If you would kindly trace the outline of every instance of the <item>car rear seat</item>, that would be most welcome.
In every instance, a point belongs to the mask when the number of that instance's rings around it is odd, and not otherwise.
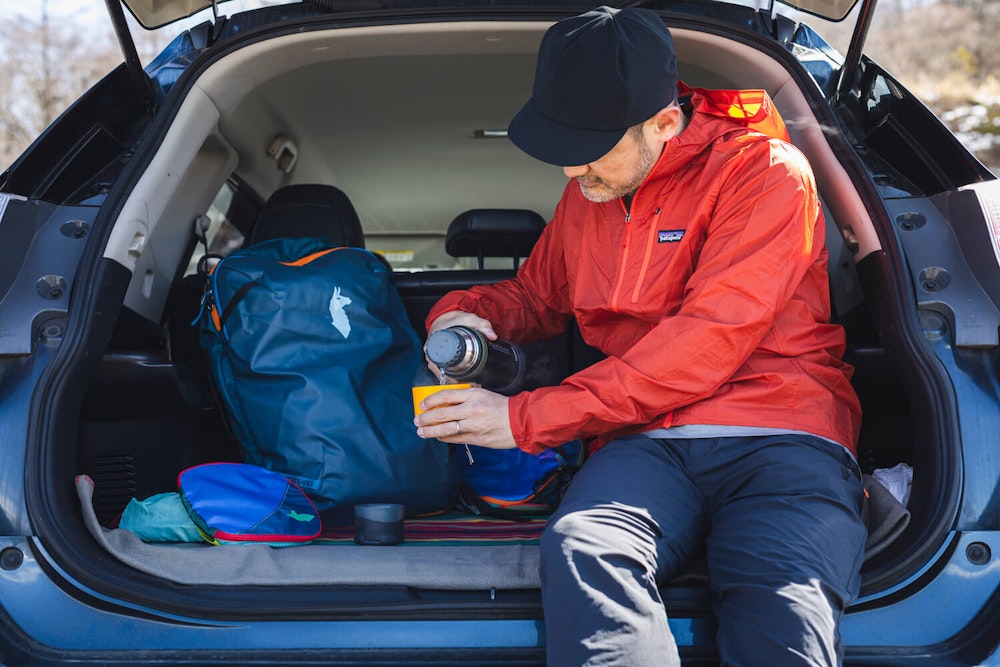
[[[426,336],[425,319],[433,305],[448,292],[483,284],[492,284],[515,276],[521,260],[528,256],[545,227],[545,220],[535,211],[517,209],[474,209],[458,215],[448,227],[445,242],[446,252],[454,258],[476,258],[477,269],[399,272],[393,275],[411,322],[422,338]],[[572,336],[568,333],[546,341],[522,345],[528,365],[526,388],[556,384],[574,370]],[[511,268],[500,269],[485,268],[485,258],[511,258]]]
[[[422,338],[426,336],[425,319],[433,305],[448,292],[483,284],[492,284],[514,276],[521,259],[527,257],[544,229],[546,221],[534,211],[509,209],[473,209],[460,214],[450,224],[446,232],[445,247],[447,253],[456,259],[477,258],[477,269],[439,270],[412,272],[397,272],[394,276],[397,288],[405,304],[410,321]],[[510,269],[485,269],[486,257],[495,258],[511,258],[513,263]]]
[[[296,184],[282,187],[275,191],[266,202],[251,233],[250,244],[278,238],[300,238],[314,236],[324,237],[336,245],[364,248],[365,242],[360,219],[348,196],[336,186],[325,184]]]
[[[521,259],[527,257],[547,225],[544,218],[534,211],[518,209],[474,209],[461,214],[452,221],[446,233],[445,248],[449,255],[456,258],[477,257],[478,269],[483,270],[485,257],[513,258],[511,273],[517,272]]]

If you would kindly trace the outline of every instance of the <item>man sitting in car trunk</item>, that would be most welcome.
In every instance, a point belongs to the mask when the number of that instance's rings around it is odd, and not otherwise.
[[[767,115],[767,100],[756,110],[739,106],[739,97],[695,90],[689,99],[677,99],[676,58],[668,29],[648,10],[601,8],[553,25],[540,45],[533,95],[509,125],[511,141],[536,159],[562,167],[570,179],[550,224],[515,279],[447,294],[430,312],[428,332],[460,324],[519,342],[552,337],[574,316],[584,339],[608,357],[555,385],[507,397],[478,388],[440,392],[424,400],[427,411],[414,420],[422,437],[537,453],[575,438],[588,439],[591,457],[575,477],[541,540],[541,573],[548,665],[676,665],[680,661],[658,590],[700,553],[705,553],[723,665],[835,665],[843,660],[838,624],[859,586],[865,531],[860,516],[864,489],[853,453],[860,425],[860,405],[849,383],[851,368],[842,362],[844,331],[830,323],[823,221],[813,175],[804,157],[789,143],[756,130],[750,119]]]

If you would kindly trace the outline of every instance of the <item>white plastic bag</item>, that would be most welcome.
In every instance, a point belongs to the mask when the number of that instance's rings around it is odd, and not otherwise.
[[[890,468],[875,469],[872,474],[900,503],[906,506],[910,495],[912,482],[912,467],[905,463],[900,463]]]

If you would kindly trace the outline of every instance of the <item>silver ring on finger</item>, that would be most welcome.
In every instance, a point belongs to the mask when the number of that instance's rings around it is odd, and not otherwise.
[[[454,423],[456,423],[456,435],[460,435],[462,431],[461,427],[460,420],[458,420]]]

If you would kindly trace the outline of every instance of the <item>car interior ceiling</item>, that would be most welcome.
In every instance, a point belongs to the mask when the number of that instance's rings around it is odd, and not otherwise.
[[[171,489],[179,469],[206,460],[231,460],[238,455],[205,391],[189,378],[205,375],[171,366],[168,341],[162,332],[177,296],[178,268],[187,264],[193,245],[194,218],[207,210],[220,188],[234,174],[263,197],[289,183],[334,183],[348,194],[362,222],[369,250],[390,250],[409,240],[433,239],[425,264],[432,267],[452,262],[443,252],[445,227],[461,212],[478,208],[528,208],[549,217],[566,180],[559,169],[539,164],[502,139],[477,139],[474,131],[504,128],[530,90],[535,50],[547,23],[464,24],[455,22],[433,29],[397,26],[300,33],[254,43],[211,64],[191,87],[151,162],[126,201],[103,254],[134,271],[115,338],[84,403],[77,460],[80,469],[105,480],[112,492],[97,485],[93,521],[108,522],[133,493],[140,496]],[[180,583],[250,584],[277,559],[296,559],[294,583],[407,584],[433,588],[534,587],[537,555],[531,548],[503,547],[486,559],[454,557],[455,568],[440,568],[445,551],[388,549],[378,552],[386,567],[372,568],[368,552],[362,560],[344,550],[304,547],[267,553],[240,551],[247,567],[233,568],[224,549],[193,550],[145,543],[113,534],[103,546],[137,569]],[[764,88],[771,94],[796,143],[813,163],[828,217],[832,280],[839,317],[865,310],[859,288],[837,291],[839,284],[858,285],[853,263],[881,248],[871,218],[800,89],[782,65],[757,49],[714,35],[678,28],[674,33],[682,79],[694,86]],[[910,410],[903,387],[873,338],[865,333],[852,360],[858,367],[856,381],[866,412],[862,467],[913,461]],[[419,273],[422,287],[413,293],[425,313],[434,296],[456,286],[447,271]],[[293,141],[298,149],[294,170],[286,174],[265,150],[280,135]],[[849,221],[856,252],[847,251],[836,222]],[[122,455],[129,457],[130,483],[115,482]],[[137,260],[129,251],[139,231],[146,236],[146,249]],[[484,575],[482,561],[496,564]]]

